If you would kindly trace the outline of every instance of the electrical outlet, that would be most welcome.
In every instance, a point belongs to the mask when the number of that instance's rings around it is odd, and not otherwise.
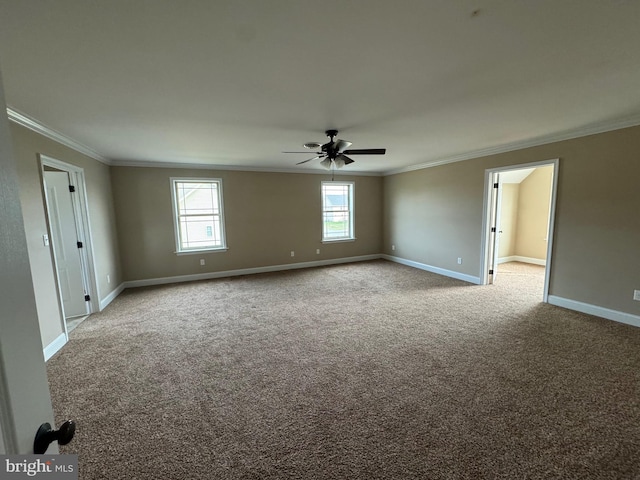
[[[110,284],[110,275],[108,274],[106,275],[107,283]]]
[[[640,290],[634,290],[633,300],[640,301]]]
[[[316,252],[316,254],[320,254],[320,249],[317,249]]]
[[[205,265],[205,259],[200,259],[200,265],[203,266]]]
[[[462,264],[462,257],[458,257],[457,260],[457,264],[460,264],[458,265]]]
[[[395,245],[392,245],[391,248],[392,251],[395,251],[395,247],[396,249]]]
[[[291,253],[291,257],[294,257],[295,256],[295,252],[293,251],[291,251],[290,255]]]

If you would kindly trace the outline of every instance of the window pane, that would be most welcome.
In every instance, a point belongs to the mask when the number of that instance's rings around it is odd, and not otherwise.
[[[350,237],[350,231],[349,212],[330,212],[324,214],[324,236],[327,238],[341,238]]]
[[[218,217],[210,216],[199,216],[195,217],[179,217],[181,243],[183,249],[214,247],[222,246],[220,225]]]
[[[174,184],[176,224],[177,228],[177,251],[219,248],[224,248],[225,246],[222,212],[221,185],[220,181],[211,179],[179,181],[175,179]]]
[[[204,184],[200,183],[184,182],[179,182],[177,188],[177,194],[179,213],[180,215],[199,214],[219,214],[217,183],[212,183]]]
[[[333,183],[322,184],[323,227],[323,239],[327,240],[348,239],[353,238],[353,224],[352,197],[353,191],[352,184],[338,183]]]

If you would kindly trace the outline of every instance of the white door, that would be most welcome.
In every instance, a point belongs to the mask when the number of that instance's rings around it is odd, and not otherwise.
[[[501,198],[500,183],[499,173],[492,173],[492,186],[490,202],[489,222],[491,230],[490,229],[489,246],[489,270],[488,283],[493,284],[497,276],[498,257],[499,245],[499,234]]]
[[[83,277],[83,271],[78,243],[79,237],[77,230],[72,197],[69,187],[71,183],[68,172],[52,171],[44,171],[46,198],[54,251],[56,267],[63,304],[65,318],[80,316],[88,314]]]
[[[19,195],[17,173],[10,140],[7,114],[0,116],[0,248],[0,437],[0,453],[20,454],[31,453],[36,432],[44,421],[53,424],[53,415],[43,355],[34,293]],[[6,112],[3,87],[0,80],[0,112]],[[49,454],[57,450],[57,443],[50,447]]]

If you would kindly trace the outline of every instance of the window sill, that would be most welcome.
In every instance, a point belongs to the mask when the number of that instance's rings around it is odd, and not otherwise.
[[[177,256],[186,255],[197,254],[208,253],[225,252],[229,249],[226,247],[220,247],[218,248],[200,249],[196,250],[192,250],[178,251],[174,252]]]
[[[344,238],[332,240],[330,239],[323,239],[322,242],[324,244],[334,243],[353,242],[357,239],[355,237],[353,238]]]

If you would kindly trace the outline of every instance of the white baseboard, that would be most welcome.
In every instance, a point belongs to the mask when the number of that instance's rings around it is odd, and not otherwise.
[[[469,275],[441,268],[428,265],[394,256],[386,255],[387,254],[381,256],[381,258],[397,263],[428,271],[434,273],[479,285],[481,283],[479,277]]]
[[[67,338],[65,334],[66,333],[62,333],[52,342],[48,346],[43,349],[44,360],[47,361],[64,346],[67,342]]]
[[[541,259],[529,257],[520,256],[514,255],[516,256],[500,257],[498,260],[498,264],[506,263],[511,262],[518,262],[527,263],[544,266],[546,265],[546,259]]]
[[[111,292],[104,298],[100,300],[99,307],[99,311],[103,311],[125,288],[125,284],[121,283],[118,287]]]
[[[124,288],[131,288],[156,285],[202,280],[271,272],[315,267],[380,259],[382,255],[376,254],[359,256],[298,263],[251,268],[214,272],[149,279],[129,281],[123,282]]]
[[[565,298],[552,295],[549,295],[548,302],[553,305],[604,318],[610,320],[638,327],[640,327],[640,316],[614,310]]]

